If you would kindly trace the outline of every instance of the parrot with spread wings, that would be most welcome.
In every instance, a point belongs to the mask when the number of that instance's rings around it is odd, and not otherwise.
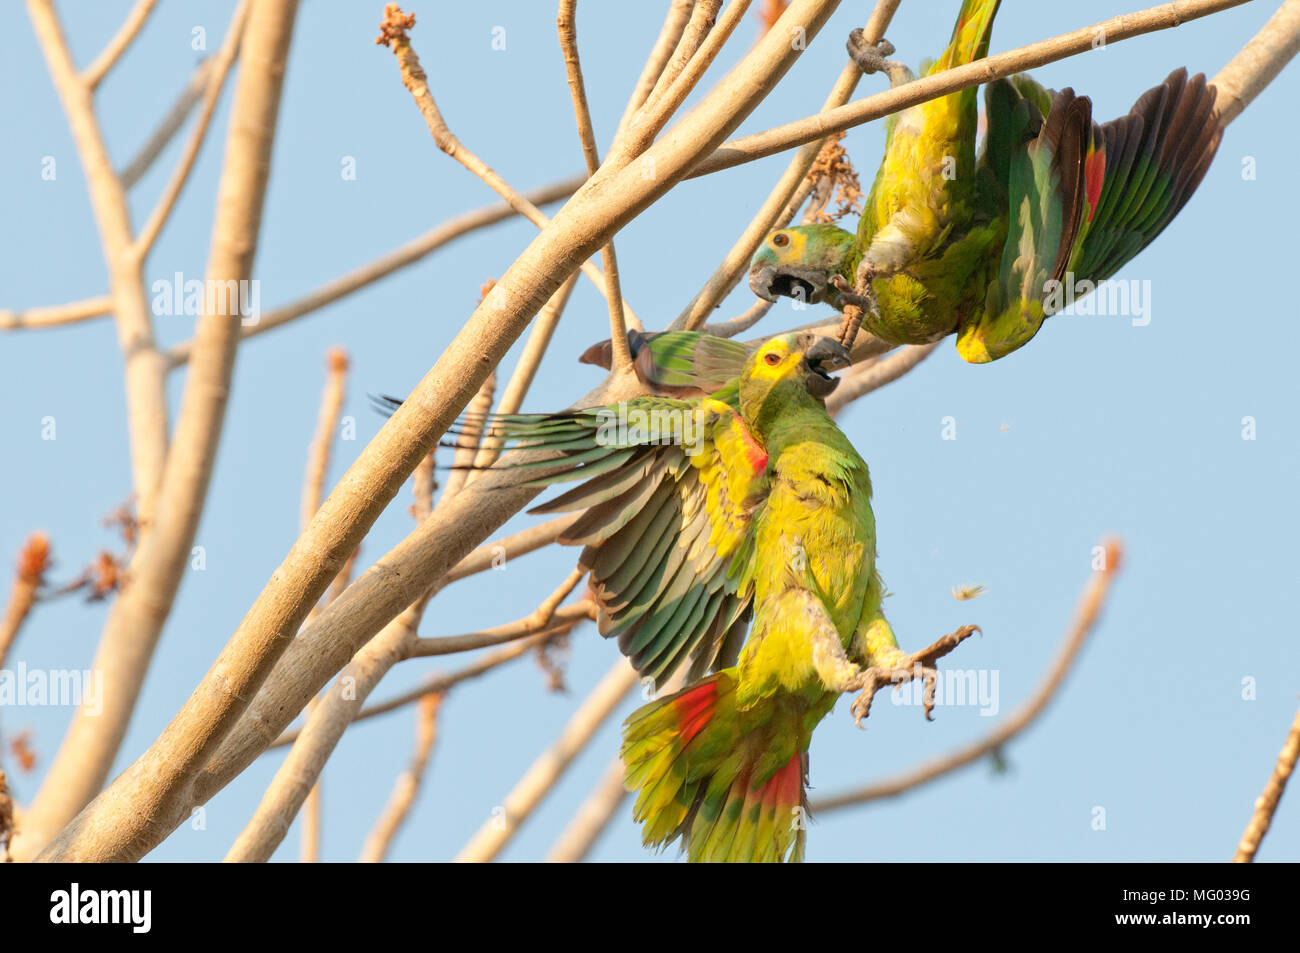
[[[853,710],[860,717],[873,694],[901,673],[934,675],[935,647],[910,655],[902,651],[881,611],[884,588],[875,567],[876,543],[868,466],[826,411],[824,400],[839,382],[831,373],[849,364],[849,352],[838,342],[803,331],[781,335],[754,347],[689,331],[656,335],[659,360],[653,367],[671,389],[673,347],[688,355],[684,387],[697,395],[702,365],[721,385],[708,397],[647,396],[609,406],[544,415],[506,415],[487,418],[490,431],[536,453],[513,465],[527,486],[583,481],[532,512],[581,512],[559,542],[583,547],[578,565],[588,570],[601,633],[614,639],[639,673],[661,685],[683,664],[688,685],[639,709],[626,722],[622,750],[628,788],[637,792],[634,813],[651,847],[681,841],[690,861],[798,861],[804,856],[808,751],[813,731],[843,692],[864,690]],[[975,630],[968,626],[946,638],[959,641]]]
[[[1180,68],[1140,97],[1127,115],[1100,125],[1092,120],[1091,100],[1070,90],[1049,91],[1022,73],[985,85],[987,131],[980,154],[976,155],[977,90],[969,88],[906,109],[886,119],[886,150],[854,235],[830,224],[813,224],[778,229],[767,235],[752,261],[748,284],[764,300],[784,296],[862,309],[862,327],[891,344],[924,344],[956,332],[958,352],[971,363],[1000,359],[1028,342],[1049,316],[1087,293],[1134,257],[1166,227],[1195,191],[1215,155],[1223,130],[1214,106],[1216,88]],[[965,0],[949,45],[925,76],[985,57],[998,0]],[[865,72],[885,71],[894,88],[915,78],[907,67],[885,58],[894,52],[886,41],[870,46],[856,30],[849,39],[849,52]]]

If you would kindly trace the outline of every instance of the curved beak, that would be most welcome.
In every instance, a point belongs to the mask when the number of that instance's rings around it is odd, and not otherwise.
[[[809,371],[806,381],[810,393],[819,398],[826,398],[838,385],[839,379],[831,376],[831,372],[847,367],[852,363],[850,352],[839,342],[829,338],[819,336],[805,349],[804,356]]]
[[[774,303],[778,297],[789,297],[807,303],[817,303],[822,301],[827,288],[826,274],[818,269],[779,264],[771,260],[757,259],[752,263],[749,275],[749,287],[758,297]]]

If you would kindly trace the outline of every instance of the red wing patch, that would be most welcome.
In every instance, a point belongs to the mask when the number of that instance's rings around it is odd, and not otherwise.
[[[1105,178],[1106,158],[1104,145],[1099,148],[1091,149],[1085,161],[1084,171],[1086,187],[1086,196],[1088,204],[1088,221],[1091,222],[1098,206]]]

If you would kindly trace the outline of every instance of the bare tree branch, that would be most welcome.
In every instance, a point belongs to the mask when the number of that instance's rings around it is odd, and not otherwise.
[[[582,620],[595,619],[594,603],[584,600],[562,609],[558,608],[558,603],[567,597],[584,573],[575,571],[565,582],[532,613],[519,620],[469,634],[419,639],[410,650],[410,657],[424,657],[458,653],[515,641],[543,631],[555,631]]]
[[[823,139],[806,144],[795,154],[765,202],[704,286],[672,324],[672,328],[696,329],[704,324],[717,306],[736,285],[763,238],[771,231],[788,223],[812,186],[806,177],[823,145]],[[842,105],[850,98],[861,75],[861,69],[850,60],[842,71],[823,106],[823,112]],[[882,38],[901,0],[879,0],[863,32],[868,42],[875,42]]]
[[[489,862],[495,858],[558,781],[575,757],[590,741],[596,731],[614,711],[638,681],[636,672],[625,658],[620,658],[597,685],[571,718],[555,743],[536,760],[507,796],[502,805],[455,857],[457,862]]]
[[[48,536],[42,532],[34,532],[27,538],[18,554],[15,576],[11,587],[9,600],[0,619],[0,670],[22,626],[35,604],[38,593],[44,582],[44,574],[50,563],[50,544]]]
[[[111,314],[114,302],[110,296],[101,296],[61,305],[47,306],[16,311],[7,309],[0,310],[0,330],[8,331],[59,326]]]
[[[359,860],[364,863],[379,863],[385,859],[394,837],[406,819],[417,797],[437,735],[438,717],[442,694],[433,694],[422,699],[417,715],[416,746],[409,766],[397,780],[389,801],[366,839]]]
[[[578,863],[585,859],[599,837],[613,820],[628,794],[625,785],[625,764],[617,754],[606,768],[596,786],[585,800],[547,854],[546,861],[553,863]]]
[[[197,342],[157,507],[158,520],[152,532],[144,532],[129,569],[131,581],[113,604],[93,665],[104,673],[103,709],[92,717],[79,708],[15,843],[15,856],[32,858],[101,788],[124,735],[157,640],[189,560],[223,424],[238,339],[239,315],[210,313],[207,300],[198,321]],[[232,109],[207,271],[208,281],[236,282],[249,279],[255,254],[284,73],[297,5],[296,0],[258,0],[251,12]],[[61,40],[45,0],[29,0],[35,16]],[[186,746],[187,755],[174,751],[173,769],[206,757],[209,752]],[[181,721],[170,726],[165,737],[192,737],[192,730]],[[318,566],[332,580],[355,545],[336,562]],[[143,292],[137,259],[132,266],[131,295]],[[302,604],[301,622],[325,586]],[[104,154],[102,167],[112,175]]]
[[[517,214],[507,203],[496,203],[455,216],[394,250],[348,273],[330,281],[299,299],[262,315],[259,322],[241,327],[242,338],[246,339],[274,329],[333,303],[422,259],[439,248],[473,231],[505,220]],[[567,197],[586,181],[586,176],[577,176],[527,193],[529,200],[539,205],[546,205]],[[190,341],[175,346],[167,354],[169,370],[188,362],[194,343]],[[0,313],[1,328],[4,314]]]
[[[575,10],[577,0],[561,0],[557,20],[557,27],[566,67],[566,72],[588,175],[594,174],[600,163],[577,48]],[[612,240],[601,248],[607,293],[606,297],[610,315],[614,367],[623,368],[630,366],[632,360],[626,336],[627,322],[623,307],[615,247]]]
[[[134,40],[152,12],[158,0],[137,0],[121,27],[101,53],[80,75],[81,80],[89,90],[94,91]]]
[[[898,379],[910,371],[934,352],[942,341],[922,345],[912,345],[869,364],[860,365],[844,375],[839,385],[826,401],[827,410],[834,417],[851,402]]]
[[[354,722],[378,716],[417,702],[430,695],[444,693],[462,682],[476,678],[541,646],[556,636],[570,631],[580,620],[556,621],[553,626],[524,639],[511,642],[461,669],[442,675],[435,676],[416,689],[403,692],[391,698],[364,708],[353,718]],[[269,750],[293,744],[302,735],[300,731],[293,730],[285,732],[268,746]]]
[[[1233,859],[1233,863],[1250,863],[1254,861],[1261,842],[1271,826],[1272,820],[1300,754],[1300,710],[1296,715],[1270,778],[1255,805],[1255,810],[1245,830]]]
[[[28,11],[68,121],[81,160],[109,275],[109,288],[117,323],[119,344],[125,363],[128,426],[134,482],[137,494],[142,534],[148,535],[152,527],[155,498],[160,484],[168,444],[164,364],[155,342],[142,271],[142,262],[134,251],[129,211],[124,190],[112,166],[94,110],[92,89],[76,71],[52,0],[28,0]]]
[[[225,37],[208,74],[207,85],[203,95],[203,106],[197,123],[173,174],[156,205],[134,242],[135,253],[142,261],[147,257],[171,214],[188,180],[203,144],[229,71],[237,56],[248,7],[248,0],[241,0],[233,14]]]
[[[345,396],[348,355],[340,348],[333,348],[327,355],[327,381],[322,397],[316,432],[309,446],[300,513],[300,527],[304,528],[318,509],[321,500],[334,437]],[[312,787],[304,804],[300,856],[302,863],[314,863],[318,859],[321,834],[321,786],[319,782]],[[330,602],[346,587],[352,564],[350,559],[332,584],[325,598]],[[421,484],[421,468],[417,468],[415,479],[418,497]],[[424,467],[427,484],[432,474],[432,460]],[[314,698],[308,707],[308,714],[318,701]],[[308,617],[308,623],[319,609],[318,605]]]
[[[1056,695],[1103,610],[1110,585],[1122,564],[1122,543],[1116,539],[1103,540],[1105,567],[1095,571],[1084,592],[1061,648],[1046,676],[1030,698],[986,738],[889,779],[815,800],[809,805],[812,812],[825,812],[870,801],[897,796],[977,761],[992,753],[998,752],[1037,719]]]
[[[611,149],[617,148],[626,135],[627,129],[633,118],[647,100],[665,69],[689,21],[695,0],[671,0],[668,13],[660,34],[647,59],[618,125]]]

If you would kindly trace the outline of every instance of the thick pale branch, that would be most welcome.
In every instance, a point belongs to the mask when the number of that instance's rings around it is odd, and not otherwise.
[[[1217,90],[1216,105],[1221,120],[1225,125],[1233,120],[1277,75],[1286,64],[1300,52],[1300,0],[1286,0],[1259,32],[1211,81]]]
[[[149,535],[168,444],[164,361],[156,345],[140,262],[133,251],[131,222],[124,189],[114,170],[94,110],[92,89],[77,74],[52,0],[28,0],[28,11],[68,121],[84,171],[109,275],[109,289],[125,366],[128,427],[133,475],[142,535]],[[21,835],[15,853],[21,855]]]
[[[851,402],[896,380],[909,372],[936,350],[942,341],[928,344],[910,346],[870,364],[862,365],[845,374],[837,388],[826,401],[827,408],[833,417]]]
[[[542,632],[565,628],[578,621],[595,618],[593,603],[585,600],[559,610],[555,606],[566,597],[581,576],[579,573],[553,594],[554,603],[545,603],[528,616],[510,623],[464,635],[419,639],[411,649],[410,657],[424,657],[458,653],[501,644]]]
[[[570,630],[577,623],[571,621],[540,632],[525,639],[512,642],[461,669],[442,675],[435,676],[419,687],[362,709],[354,718],[354,722],[378,716],[417,702],[433,694],[442,694],[461,682],[479,677],[543,644],[557,635]],[[292,730],[284,733],[271,744],[267,750],[294,744],[301,735],[300,731]]]

